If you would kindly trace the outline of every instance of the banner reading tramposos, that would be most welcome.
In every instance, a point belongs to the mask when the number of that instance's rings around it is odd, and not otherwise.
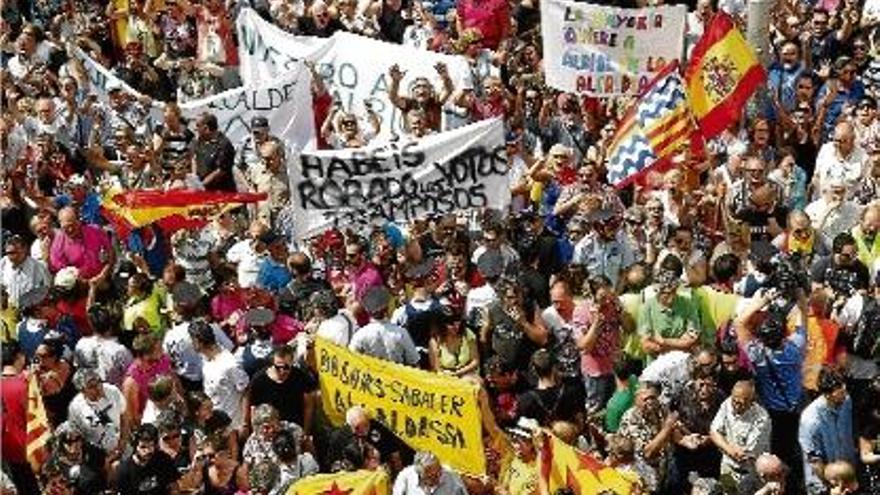
[[[464,57],[446,55],[381,41],[341,31],[328,38],[294,36],[263,20],[252,9],[242,9],[237,19],[241,79],[246,84],[256,84],[285,73],[288,67],[300,60],[314,61],[328,89],[341,103],[346,111],[365,114],[365,103],[370,102],[373,110],[380,116],[380,139],[402,134],[404,121],[401,111],[390,103],[389,92],[391,81],[388,74],[391,66],[397,63],[404,74],[399,93],[405,97],[416,78],[427,78],[437,91],[441,92],[442,84],[435,67],[438,62],[445,64],[456,91],[471,84],[470,66]]]
[[[291,193],[297,238],[305,239],[330,227],[375,224],[393,220],[407,223],[427,213],[443,214],[470,211],[486,207],[506,209],[511,201],[502,120],[493,119],[411,141],[404,141],[358,149],[304,153],[298,156],[299,163],[293,166]]]
[[[441,462],[460,472],[478,476],[485,474],[486,465],[482,439],[482,427],[477,385],[460,378],[429,372],[356,353],[319,338],[315,345],[316,361],[324,411],[336,426],[344,423],[346,411],[352,406],[361,405],[379,422],[414,449],[429,451],[437,455]]]
[[[232,89],[216,95],[179,104],[185,119],[194,120],[205,111],[216,115],[220,130],[237,146],[250,132],[250,120],[257,115],[268,118],[272,134],[282,139],[290,150],[296,151],[313,148],[315,133],[310,91],[311,77],[307,68],[301,62],[288,65],[283,76],[257,84]],[[82,62],[89,79],[90,89],[103,102],[107,102],[107,88],[112,84],[119,85],[132,96],[139,99],[142,95],[114,75],[107,69],[77,48],[75,52],[76,57]],[[161,120],[163,103],[154,101],[151,112],[155,121]]]
[[[636,95],[650,82],[654,74],[670,61],[680,59],[683,55],[686,9],[684,5],[664,6],[635,9],[616,8],[565,0],[542,0],[541,5],[544,64],[547,84],[562,91],[597,96]]]

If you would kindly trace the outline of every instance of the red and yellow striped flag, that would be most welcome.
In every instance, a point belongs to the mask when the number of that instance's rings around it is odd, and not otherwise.
[[[389,475],[382,469],[373,471],[369,470],[314,475],[302,479],[293,484],[287,491],[287,495],[388,495],[390,490],[389,483]]]
[[[51,435],[51,430],[35,373],[30,373],[28,380],[28,395],[26,433],[26,456],[35,474],[39,473],[43,464],[47,459],[49,454],[47,445]]]
[[[733,122],[738,119],[747,100],[766,80],[767,75],[750,46],[729,16],[719,11],[714,17],[695,46],[685,73],[685,78],[689,104],[704,137],[708,139],[718,135]]]
[[[133,229],[155,223],[167,234],[179,229],[195,229],[203,227],[213,218],[224,212],[244,204],[255,203],[267,199],[268,195],[264,193],[245,193],[214,191],[188,190],[181,189],[164,191],[158,190],[130,190],[112,189],[105,194],[102,200],[102,213],[115,228],[120,237],[124,237]]]
[[[573,447],[566,444],[548,432],[544,438],[540,454],[540,473],[550,493],[554,493],[559,488],[572,488],[577,495],[595,495],[606,491],[610,491],[618,495],[629,495],[633,490],[634,485],[637,480],[632,479],[631,475],[606,466],[587,454],[579,451]]]

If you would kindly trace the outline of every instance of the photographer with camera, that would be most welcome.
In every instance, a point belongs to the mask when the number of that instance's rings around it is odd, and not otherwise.
[[[858,258],[858,245],[851,234],[844,232],[835,237],[832,244],[832,255],[818,259],[811,268],[811,276],[814,289],[825,289],[831,292],[835,307],[842,306],[848,298],[858,291],[865,291],[869,286],[870,277],[868,269]]]
[[[762,294],[754,298],[752,304],[746,308],[734,323],[739,343],[745,350],[754,370],[756,387],[760,404],[766,409],[770,416],[772,425],[771,451],[792,467],[788,480],[790,486],[799,486],[802,473],[799,468],[802,464],[798,440],[798,425],[801,403],[803,398],[802,369],[806,351],[807,299],[802,288],[786,291],[775,288],[764,289]],[[796,298],[800,321],[795,331],[786,337],[786,323],[790,315],[792,298]]]

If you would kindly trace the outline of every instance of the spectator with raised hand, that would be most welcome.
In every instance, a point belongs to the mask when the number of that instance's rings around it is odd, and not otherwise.
[[[406,73],[396,64],[392,65],[389,71],[390,82],[389,91],[389,97],[392,104],[408,116],[415,110],[423,112],[421,124],[422,132],[431,131],[435,132],[441,130],[441,123],[442,109],[447,100],[451,97],[455,89],[454,84],[449,74],[448,69],[445,64],[439,63],[434,67],[441,79],[442,85],[442,91],[438,94],[430,81],[425,77],[417,77],[411,81],[407,95],[401,95],[400,85]],[[408,130],[420,137],[419,133],[409,125]],[[411,123],[407,116],[407,125]]]
[[[797,425],[800,418],[800,404],[803,392],[802,377],[802,366],[805,358],[806,346],[807,303],[805,295],[801,292],[794,294],[780,294],[776,289],[769,289],[755,299],[735,320],[735,328],[740,346],[744,348],[754,370],[758,401],[769,413],[772,425],[771,451],[782,459],[792,470],[787,481],[794,487],[803,483]],[[798,305],[799,326],[786,338],[785,323],[794,302]]]
[[[380,120],[378,115],[373,109],[371,100],[367,100],[363,103],[367,114],[367,121],[369,128],[362,130],[360,120],[355,113],[343,111],[340,101],[334,102],[333,109],[324,122],[321,129],[321,135],[334,149],[357,148],[362,148],[368,145],[380,132]]]

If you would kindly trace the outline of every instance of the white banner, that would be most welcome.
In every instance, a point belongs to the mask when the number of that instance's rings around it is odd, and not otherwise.
[[[298,155],[299,163],[293,166],[291,190],[297,238],[302,239],[315,235],[332,226],[348,226],[380,223],[389,220],[408,222],[429,212],[441,214],[487,208],[507,209],[510,202],[507,157],[501,119],[492,119],[473,124],[451,131],[431,135],[416,141],[395,142],[381,146],[335,151],[321,151]]]
[[[411,83],[418,77],[424,77],[431,81],[437,91],[441,91],[442,83],[434,67],[439,61],[446,65],[456,91],[471,84],[470,65],[464,57],[445,55],[380,41],[341,31],[326,39],[291,35],[262,19],[252,9],[242,9],[237,19],[239,46],[240,72],[244,84],[253,84],[282,74],[298,60],[310,60],[315,62],[328,90],[339,100],[346,111],[364,114],[363,102],[370,101],[381,120],[380,138],[403,134],[403,117],[400,111],[391,104],[388,95],[390,85],[389,68],[396,63],[405,74],[400,87],[400,93],[405,96]]]
[[[542,0],[541,6],[544,65],[547,84],[562,91],[597,96],[636,95],[650,82],[654,74],[666,64],[683,56],[686,9],[685,5],[664,6],[635,9],[608,7],[566,0]]]
[[[271,133],[284,141],[291,151],[313,149],[315,132],[311,98],[311,75],[303,64],[291,64],[287,68],[283,77],[265,82],[261,85],[245,86],[226,91],[220,94],[179,104],[185,119],[194,120],[205,111],[216,115],[220,129],[236,147],[250,134],[250,120],[256,116],[265,116],[269,121]],[[112,83],[118,83],[132,96],[139,98],[144,97],[78,48],[75,54],[82,62],[90,81],[91,91],[103,102],[107,102],[107,88]],[[155,120],[160,122],[163,103],[154,101],[152,111]]]

